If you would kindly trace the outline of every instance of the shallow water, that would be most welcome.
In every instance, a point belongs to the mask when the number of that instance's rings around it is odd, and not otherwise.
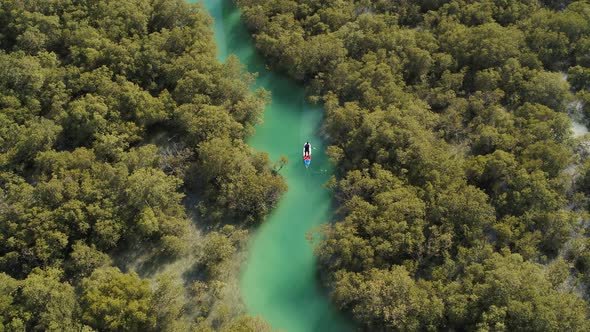
[[[267,70],[261,57],[256,53],[253,40],[240,19],[239,12],[230,0],[203,0],[204,4],[215,21],[215,39],[218,45],[220,61],[224,61],[229,54],[236,54],[249,71],[259,73],[256,83],[257,87],[263,87],[272,93],[272,104],[264,111],[264,123],[257,126],[255,135],[246,141],[258,151],[267,151],[272,159],[276,160],[282,155],[288,156],[289,163],[280,173],[286,178],[289,189],[273,212],[260,228],[256,230],[250,249],[249,258],[244,266],[240,283],[242,296],[248,311],[252,315],[259,315],[270,322],[273,328],[293,332],[326,331],[347,331],[352,330],[348,321],[336,311],[319,285],[316,275],[316,262],[311,245],[306,239],[306,233],[313,228],[329,220],[332,212],[330,193],[323,186],[332,173],[331,166],[324,153],[325,146],[318,134],[322,119],[322,107],[307,104],[303,87],[286,77]],[[306,140],[312,144],[312,164],[308,169],[302,163],[302,148]]]
[[[583,136],[587,134],[588,134],[588,128],[583,124],[575,120],[572,120],[572,126],[573,136],[574,138]]]

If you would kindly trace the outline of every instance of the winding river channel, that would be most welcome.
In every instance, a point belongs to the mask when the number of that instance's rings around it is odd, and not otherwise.
[[[349,322],[336,312],[316,279],[316,263],[311,244],[306,239],[306,232],[330,219],[331,207],[330,194],[323,186],[332,173],[331,167],[324,153],[325,147],[318,133],[323,114],[321,107],[307,104],[303,87],[286,77],[267,70],[263,60],[256,52],[253,40],[241,20],[239,11],[231,0],[204,0],[203,3],[215,21],[215,39],[218,45],[218,57],[223,63],[229,54],[236,54],[249,72],[258,72],[256,87],[262,87],[272,93],[272,104],[264,111],[264,123],[257,126],[255,135],[246,142],[257,150],[268,152],[272,160],[277,160],[282,155],[289,157],[289,163],[280,173],[286,178],[289,189],[276,208],[262,226],[256,230],[251,246],[248,259],[242,269],[240,285],[243,299],[249,314],[262,317],[270,322],[273,328],[290,332],[333,331],[343,332],[351,330]],[[301,159],[302,147],[306,140],[312,144],[312,165],[308,168],[304,167]]]

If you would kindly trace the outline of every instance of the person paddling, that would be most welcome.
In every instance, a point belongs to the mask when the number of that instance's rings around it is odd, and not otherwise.
[[[306,142],[304,146],[304,156],[310,156],[311,154],[311,146],[309,142]]]

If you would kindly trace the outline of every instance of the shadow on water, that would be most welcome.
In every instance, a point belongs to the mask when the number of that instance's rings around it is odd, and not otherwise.
[[[215,0],[219,2],[216,6],[221,6],[222,21],[224,25],[222,30],[225,35],[223,39],[227,45],[219,46],[220,52],[219,57],[223,62],[227,56],[231,54],[237,55],[241,63],[245,65],[248,72],[253,73],[257,73],[256,87],[262,87],[272,92],[272,101],[273,105],[296,104],[305,104],[304,88],[285,75],[269,71],[263,58],[254,47],[255,41],[240,18],[239,12],[232,1],[222,0]],[[248,46],[244,47],[245,42]]]

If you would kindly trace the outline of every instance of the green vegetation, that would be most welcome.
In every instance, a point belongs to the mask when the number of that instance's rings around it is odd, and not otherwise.
[[[252,130],[269,98],[264,90],[251,91],[254,76],[247,74],[234,56],[224,64],[217,63],[210,18],[199,5],[190,5],[181,0],[72,1],[31,1],[9,0],[0,2],[0,206],[0,330],[119,331],[182,331],[193,330],[262,331],[266,323],[231,310],[221,300],[229,268],[247,239],[247,231],[241,228],[259,223],[287,188],[266,154],[252,152],[242,141]],[[150,262],[168,262],[185,257],[194,257],[194,268],[182,281],[179,275],[161,274],[153,280],[140,278],[135,272],[128,272],[120,257],[139,249],[149,253]],[[187,210],[196,215],[196,225],[192,223]],[[202,231],[210,232],[205,236],[192,236]],[[223,225],[230,219],[236,226]]]
[[[590,115],[590,4],[585,1],[380,1],[238,0],[247,24],[254,33],[256,45],[272,67],[308,84],[310,98],[326,105],[325,133],[332,145],[327,149],[337,166],[337,175],[330,183],[338,206],[336,222],[324,229],[317,250],[322,278],[339,308],[350,313],[366,330],[374,330],[583,331],[589,330],[590,259],[588,255],[587,214],[590,183],[588,151],[572,138],[567,112],[572,104]]]

